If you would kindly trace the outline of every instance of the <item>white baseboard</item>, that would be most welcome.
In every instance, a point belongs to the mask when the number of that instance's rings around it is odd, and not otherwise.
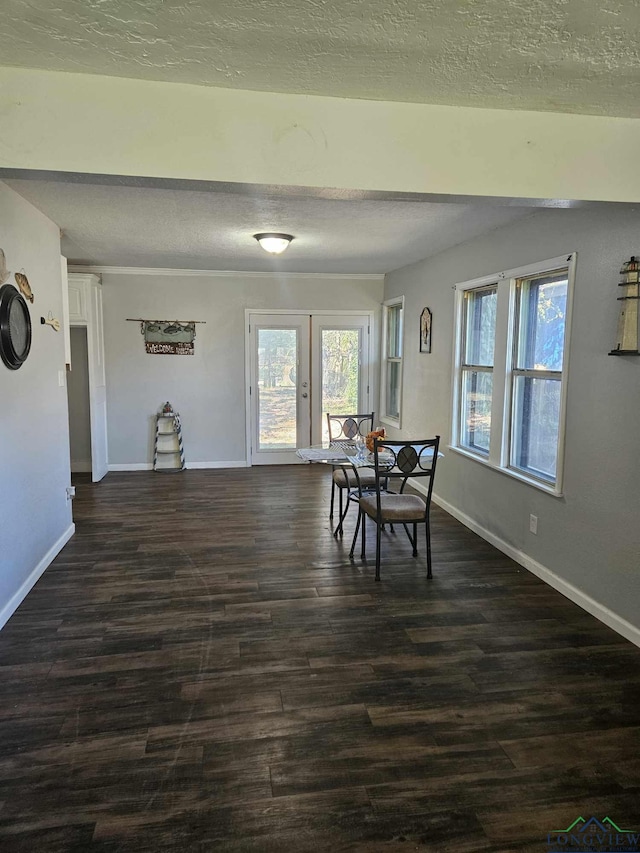
[[[249,466],[246,460],[241,460],[239,461],[206,462],[201,462],[187,463],[186,467],[189,469],[214,469],[237,468],[245,468]]]
[[[471,518],[434,493],[432,497],[433,502],[495,547],[589,613],[634,644],[640,647],[640,629],[623,618],[525,553],[517,549],[481,526]],[[418,491],[425,493],[425,489],[417,479],[408,481]]]
[[[108,465],[108,470],[113,472],[124,471],[145,471],[154,469],[152,463],[116,463]]]
[[[237,468],[243,468],[248,467],[246,460],[238,461],[206,462],[198,462],[186,463],[186,469],[214,469]],[[152,463],[115,463],[108,466],[109,471],[149,471],[154,469]]]
[[[17,591],[0,611],[0,630],[1,630],[54,559],[73,535],[75,531],[75,524],[71,524],[63,534],[54,544],[45,555],[30,574]]]

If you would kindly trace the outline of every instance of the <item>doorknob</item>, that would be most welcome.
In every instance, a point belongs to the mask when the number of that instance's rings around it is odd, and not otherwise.
[[[309,395],[305,392],[303,392],[301,396],[304,398],[307,398],[308,396]]]

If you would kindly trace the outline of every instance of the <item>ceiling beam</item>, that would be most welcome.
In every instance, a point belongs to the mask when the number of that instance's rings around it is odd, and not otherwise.
[[[640,119],[481,109],[268,93],[26,69],[0,68],[0,169],[126,176],[369,192],[435,194],[450,196],[640,202],[640,182],[635,178],[640,147]]]

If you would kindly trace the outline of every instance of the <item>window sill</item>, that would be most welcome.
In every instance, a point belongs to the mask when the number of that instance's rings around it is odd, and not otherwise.
[[[555,486],[547,485],[524,474],[509,468],[498,466],[488,460],[481,457],[456,446],[448,445],[448,448],[454,452],[466,458],[476,462],[491,470],[522,482],[556,498],[561,498],[564,496],[562,491]]]
[[[390,426],[397,429],[401,429],[401,423],[400,419],[394,419],[388,416],[381,416],[379,419],[380,423]]]

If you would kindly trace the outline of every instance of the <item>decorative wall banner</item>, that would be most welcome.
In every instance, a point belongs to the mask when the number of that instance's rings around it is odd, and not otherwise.
[[[141,332],[144,337],[146,352],[150,354],[194,355],[195,324],[199,321],[190,321],[186,322],[176,321],[140,320]]]

